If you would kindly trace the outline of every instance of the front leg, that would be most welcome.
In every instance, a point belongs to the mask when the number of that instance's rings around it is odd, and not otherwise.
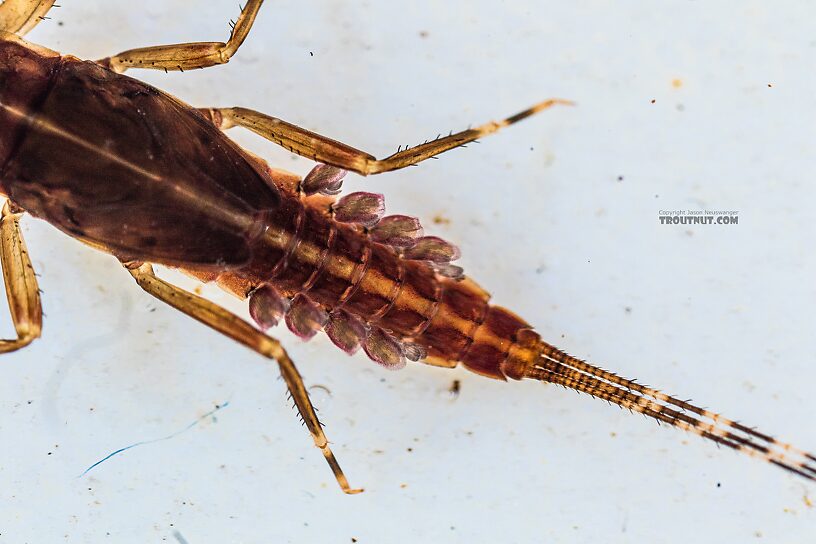
[[[128,50],[113,56],[102,59],[96,62],[121,74],[130,68],[159,69],[167,71],[181,71],[207,67],[227,63],[241,45],[247,36],[264,0],[249,0],[234,24],[228,42],[199,42],[154,46]]]
[[[38,284],[20,228],[19,221],[23,211],[14,209],[8,200],[3,207],[0,222],[0,258],[9,307],[17,338],[0,340],[0,353],[15,351],[28,345],[41,334],[42,320],[42,310]]]
[[[125,263],[126,267],[141,287],[153,296],[269,359],[276,361],[305,425],[311,434],[316,447],[320,449],[330,466],[339,485],[345,493],[356,494],[364,490],[351,488],[329,445],[299,372],[279,341],[259,331],[237,316],[213,303],[173,285],[157,277],[150,264],[136,263]]]

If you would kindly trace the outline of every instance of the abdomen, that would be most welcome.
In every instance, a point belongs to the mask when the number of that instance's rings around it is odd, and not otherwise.
[[[329,204],[324,197],[304,197],[295,190],[298,179],[291,174],[272,170],[270,176],[280,186],[282,202],[267,230],[253,245],[251,262],[239,269],[222,275],[196,274],[201,279],[218,281],[226,288],[239,296],[249,296],[252,304],[268,307],[276,301],[269,300],[270,291],[301,305],[314,304],[324,315],[315,312],[308,323],[286,320],[295,333],[307,338],[323,327],[332,335],[333,319],[346,324],[350,318],[367,329],[357,329],[358,341],[369,352],[378,348],[366,346],[366,338],[372,335],[389,338],[400,345],[408,358],[418,353],[430,363],[452,367],[459,363],[478,373],[500,379],[512,377],[512,369],[534,353],[520,344],[520,332],[531,336],[530,326],[508,310],[489,304],[489,295],[470,279],[455,280],[438,274],[428,262],[405,258],[397,248],[373,241],[364,228],[335,221],[329,212]],[[346,351],[355,351],[344,344]]]

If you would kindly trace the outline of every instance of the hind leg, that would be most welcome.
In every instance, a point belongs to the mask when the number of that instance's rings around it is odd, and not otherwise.
[[[280,370],[305,425],[311,434],[315,444],[322,452],[342,490],[349,494],[359,493],[363,489],[352,489],[329,446],[328,441],[309,398],[307,390],[297,369],[285,350],[277,340],[257,330],[234,314],[207,300],[183,290],[157,277],[149,264],[134,263],[125,265],[140,287],[155,297],[164,302],[251,349],[261,355],[278,363]]]
[[[402,150],[383,159],[378,159],[372,155],[343,143],[284,121],[247,108],[201,108],[200,111],[222,129],[240,126],[250,130],[294,153],[324,164],[366,175],[377,174],[415,165],[449,150],[466,145],[555,105],[571,105],[571,101],[560,99],[549,99],[503,120],[489,122],[475,128],[469,129],[431,140],[417,146]]]

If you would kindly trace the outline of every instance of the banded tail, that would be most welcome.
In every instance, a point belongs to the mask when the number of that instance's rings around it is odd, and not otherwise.
[[[809,480],[816,481],[816,456],[751,428],[712,412],[597,367],[570,355],[547,343],[539,340],[534,349],[539,352],[539,357],[523,371],[522,377],[548,382],[605,400],[618,406],[703,437],[740,452],[766,461]]]

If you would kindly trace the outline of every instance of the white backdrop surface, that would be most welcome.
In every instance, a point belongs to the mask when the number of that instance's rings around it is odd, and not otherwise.
[[[816,267],[814,255],[816,44],[813,3],[756,1],[398,2],[269,0],[250,35],[230,65],[187,73],[131,72],[195,105],[246,106],[278,116],[384,157],[403,145],[501,117],[552,95],[576,100],[577,107],[553,109],[488,139],[418,167],[366,179],[353,176],[345,188],[385,192],[389,211],[420,216],[428,231],[461,245],[463,267],[495,297],[535,325],[544,338],[579,356],[782,436],[806,448],[816,449],[814,415]],[[816,529],[816,488],[777,469],[574,393],[536,383],[498,383],[468,373],[414,365],[393,374],[358,355],[348,359],[321,335],[307,345],[277,329],[312,389],[334,449],[352,484],[367,488],[360,496],[344,496],[289,406],[274,366],[146,296],[114,260],[71,240],[42,222],[27,219],[24,230],[40,279],[46,316],[42,340],[0,362],[0,543],[91,542],[621,542],[807,542]],[[225,38],[236,2],[66,0],[28,39],[76,56],[96,59],[133,46]],[[726,226],[659,225],[659,210],[738,210],[739,224]],[[312,165],[238,129],[230,135],[277,166],[304,174]],[[208,286],[204,293],[246,316],[245,305]],[[79,478],[88,466],[120,447],[171,436],[118,454]],[[462,383],[458,399],[447,392],[454,379]],[[164,272],[189,288],[196,282]],[[5,334],[13,329],[3,311]]]

